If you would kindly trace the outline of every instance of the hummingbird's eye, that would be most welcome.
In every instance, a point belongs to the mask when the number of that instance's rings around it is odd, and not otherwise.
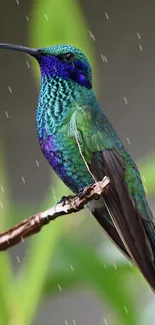
[[[56,56],[60,59],[59,60],[65,61],[69,63],[72,63],[74,59],[74,54],[68,52],[68,53],[63,54]]]
[[[66,53],[64,56],[64,60],[68,62],[73,62],[74,58],[74,55],[71,53]]]

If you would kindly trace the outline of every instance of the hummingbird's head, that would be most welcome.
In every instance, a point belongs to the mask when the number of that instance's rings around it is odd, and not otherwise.
[[[90,65],[88,60],[82,51],[73,46],[69,45],[56,45],[46,48],[42,48],[38,49],[40,56],[38,60],[40,67],[42,76],[48,76],[52,78],[57,76],[62,79],[68,80],[72,80],[72,81],[81,85],[89,89],[92,88],[92,73]]]
[[[46,48],[41,48],[37,49],[25,47],[24,46],[2,43],[0,43],[0,48],[18,51],[26,53],[36,58],[40,66],[42,77],[47,76],[51,78],[58,77],[65,80],[71,80],[75,83],[85,87],[89,89],[92,88],[92,73],[90,65],[88,60],[82,51],[71,45],[57,45]]]

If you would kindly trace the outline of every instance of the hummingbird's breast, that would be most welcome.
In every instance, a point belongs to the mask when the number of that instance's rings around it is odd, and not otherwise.
[[[48,162],[62,181],[74,192],[78,192],[82,188],[94,182],[94,181],[87,168],[81,155],[77,144],[73,136],[72,137],[68,134],[70,119],[77,103],[81,104],[82,99],[85,98],[84,93],[84,88],[74,83],[70,80],[64,80],[56,77],[49,80],[47,77],[42,80],[38,106],[37,111],[36,118],[38,134],[41,149]]]
[[[94,181],[87,168],[80,153],[78,146],[74,138],[68,135],[68,125],[61,125],[58,129],[53,135],[48,135],[44,133],[44,137],[39,137],[40,146],[43,153],[47,160],[58,176],[65,184],[67,186],[75,193],[86,186],[93,183]]]

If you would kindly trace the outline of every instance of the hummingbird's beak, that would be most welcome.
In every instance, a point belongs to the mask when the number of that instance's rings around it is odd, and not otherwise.
[[[30,48],[18,45],[11,44],[1,43],[0,44],[0,50],[1,48],[4,49],[13,50],[23,52],[28,54],[32,56],[38,60],[41,58],[41,54],[39,53],[38,49]]]

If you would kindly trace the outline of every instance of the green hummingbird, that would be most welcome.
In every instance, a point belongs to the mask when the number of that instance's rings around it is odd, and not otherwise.
[[[75,193],[79,193],[81,189],[95,182],[101,181],[106,176],[110,178],[110,182],[108,190],[106,194],[98,199],[88,203],[87,207],[100,224],[106,233],[129,260],[136,264],[154,292],[155,290],[155,220],[149,207],[146,198],[139,171],[104,113],[100,107],[93,91],[92,84],[92,72],[91,67],[87,58],[82,51],[71,45],[58,45],[45,48],[40,48],[34,49],[16,45],[8,44],[0,44],[0,48],[21,51],[33,56],[39,63],[41,74],[41,83],[36,118],[38,136],[41,149],[47,160],[61,180]]]

